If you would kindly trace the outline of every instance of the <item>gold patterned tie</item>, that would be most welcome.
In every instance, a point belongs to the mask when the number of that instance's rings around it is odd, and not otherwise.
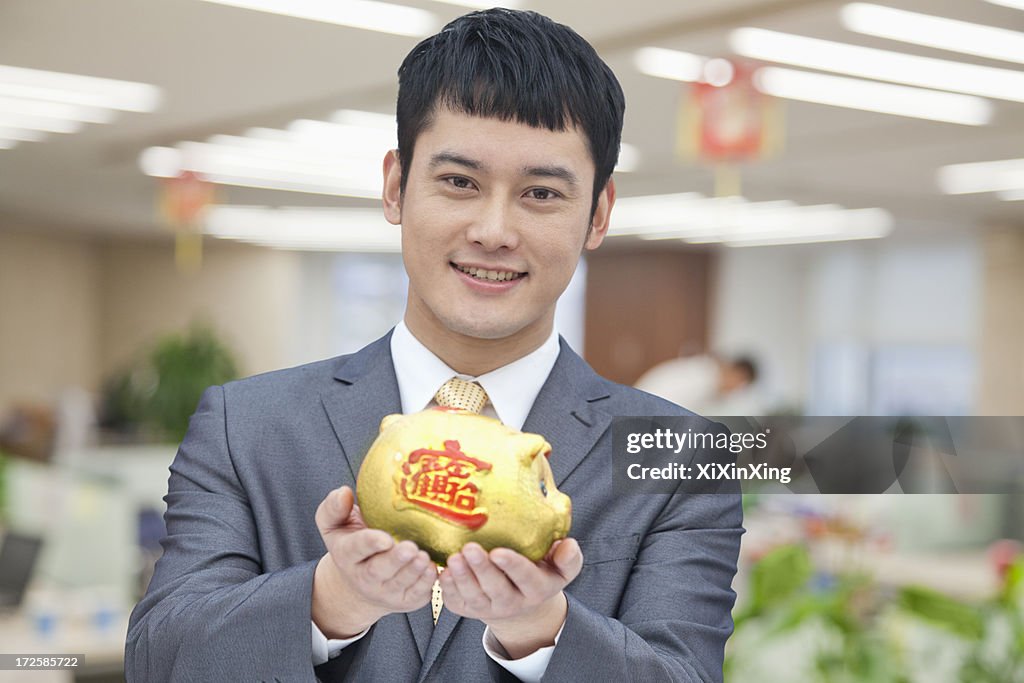
[[[476,413],[480,413],[488,401],[488,397],[485,391],[478,383],[462,380],[454,376],[443,384],[436,393],[434,398],[438,405],[445,407],[459,408]]]
[[[432,590],[431,604],[433,621],[436,626],[443,604],[443,599],[442,590],[439,583],[439,580],[435,580]],[[438,577],[443,570],[443,568],[437,566]]]
[[[452,377],[437,391],[434,398],[439,406],[463,409],[479,414],[489,400],[485,390],[478,383],[462,380],[456,377]],[[443,603],[443,596],[439,581],[435,581],[433,585],[431,604],[434,624],[436,625]],[[439,567],[438,574],[444,569]]]

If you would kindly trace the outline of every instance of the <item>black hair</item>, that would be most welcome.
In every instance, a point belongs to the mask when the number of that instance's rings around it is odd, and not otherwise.
[[[745,375],[751,384],[757,381],[758,373],[758,366],[756,361],[750,356],[739,356],[733,360],[733,366]]]
[[[452,21],[437,34],[420,42],[406,57],[398,71],[399,83],[397,106],[398,147],[401,164],[401,188],[404,193],[416,139],[431,123],[436,108],[444,106],[456,112],[521,123],[558,132],[577,125],[586,137],[595,168],[592,212],[617,163],[625,104],[623,92],[614,74],[585,40],[572,29],[535,12],[498,8],[470,13]]]

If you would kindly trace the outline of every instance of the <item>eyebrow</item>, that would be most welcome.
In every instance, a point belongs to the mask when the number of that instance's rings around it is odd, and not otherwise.
[[[484,168],[484,165],[478,161],[453,152],[440,152],[432,155],[428,166],[433,169],[446,163],[451,163],[469,168],[475,170],[480,170]]]
[[[536,166],[524,167],[523,174],[532,177],[540,177],[561,179],[574,189],[578,187],[579,183],[577,175],[567,168],[562,166],[552,165],[547,165],[543,166]]]

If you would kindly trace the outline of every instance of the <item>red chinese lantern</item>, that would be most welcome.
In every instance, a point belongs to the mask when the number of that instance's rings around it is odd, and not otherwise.
[[[690,85],[684,95],[684,103],[682,109],[679,151],[685,156],[716,165],[716,193],[720,196],[739,194],[739,179],[734,165],[767,157],[778,148],[781,137],[781,120],[776,100],[758,90],[754,84],[753,74],[758,65],[750,62],[735,62],[724,59],[712,59],[705,65],[704,80]]]
[[[202,221],[207,208],[215,202],[216,194],[214,185],[193,172],[185,170],[176,177],[163,180],[160,203],[162,213],[175,232],[175,261],[180,271],[187,272],[195,272],[200,267],[202,259]]]

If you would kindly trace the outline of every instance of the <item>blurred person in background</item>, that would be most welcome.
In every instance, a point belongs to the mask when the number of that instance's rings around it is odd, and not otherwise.
[[[678,407],[599,377],[553,330],[555,306],[585,250],[599,247],[608,228],[624,107],[623,93],[613,73],[578,34],[535,13],[497,9],[465,15],[415,47],[399,69],[398,148],[385,157],[384,210],[387,220],[400,225],[410,293],[404,319],[391,333],[354,354],[213,387],[205,392],[172,466],[167,498],[167,537],[148,592],[132,614],[126,649],[126,674],[130,681],[321,680],[395,681],[628,680],[721,681],[725,641],[732,631],[733,581],[742,528],[739,495],[616,496],[611,488],[611,418],[616,415],[683,415]],[[356,473],[384,415],[427,409],[454,376],[486,391],[484,413],[545,436],[553,446],[550,462],[560,488],[574,500],[571,537],[556,543],[545,559],[535,563],[508,549],[485,550],[472,542],[450,557],[441,577],[422,549],[365,526],[353,497]],[[443,590],[444,606],[434,624],[431,601],[435,579]]]
[[[758,366],[753,358],[743,355],[730,358],[708,354],[670,359],[654,366],[638,379],[634,386],[639,389],[663,398],[703,416],[756,416],[764,414],[764,404],[757,390]]]

